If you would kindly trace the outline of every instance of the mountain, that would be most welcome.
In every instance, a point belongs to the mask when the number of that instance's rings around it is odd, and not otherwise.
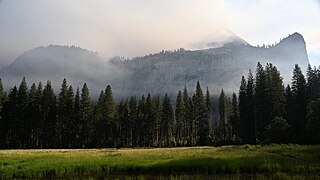
[[[73,46],[66,46],[50,45],[46,47],[40,47],[27,51],[16,58],[14,62],[0,70],[0,76],[6,85],[11,87],[19,84],[24,76],[30,81],[37,83],[41,81],[44,84],[48,80],[52,81],[56,91],[58,91],[62,82],[63,78],[66,78],[68,82],[74,86],[74,88],[81,87],[84,82],[87,82],[89,86],[96,94],[105,87],[104,86],[117,76],[121,76],[117,68],[112,64],[100,57],[97,53]]]
[[[174,97],[178,90],[182,90],[185,86],[192,92],[198,79],[203,87],[208,86],[212,94],[217,94],[222,87],[229,93],[238,91],[240,80],[242,75],[247,75],[249,69],[254,71],[258,61],[264,65],[270,62],[277,66],[284,78],[285,83],[290,83],[294,64],[299,64],[303,70],[306,70],[308,60],[305,41],[299,33],[295,33],[283,39],[279,43],[275,45],[264,47],[256,47],[251,45],[239,37],[233,36],[223,41],[208,43],[211,48],[196,50],[189,50],[181,49],[174,51],[163,51],[159,53],[126,60],[118,57],[106,60],[98,56],[98,54],[78,47],[73,47],[52,45],[45,47],[40,47],[26,52],[21,55],[11,64],[5,67],[0,70],[0,76],[7,85],[11,86],[15,84],[19,84],[24,75],[28,80],[36,82],[40,81],[44,82],[48,79],[53,81],[54,87],[58,90],[63,79],[65,76],[71,85],[81,87],[83,82],[87,82],[93,94],[98,95],[100,91],[104,89],[107,84],[111,84],[114,93],[116,97],[127,97],[131,95],[140,95],[149,93],[162,95],[166,93]]]

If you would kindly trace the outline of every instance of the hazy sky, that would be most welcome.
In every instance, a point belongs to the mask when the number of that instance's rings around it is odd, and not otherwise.
[[[156,52],[165,49],[175,49],[181,47],[187,47],[191,44],[214,37],[217,29],[229,29],[252,45],[272,44],[284,37],[295,32],[301,33],[305,39],[311,65],[320,65],[320,0],[240,0],[136,0],[45,0],[0,0],[0,66],[6,65],[11,62],[20,54],[32,48],[51,44],[68,45],[74,45],[98,52],[107,57],[118,55],[126,57],[138,56]]]

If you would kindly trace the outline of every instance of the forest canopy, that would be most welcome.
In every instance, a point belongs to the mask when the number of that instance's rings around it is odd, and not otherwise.
[[[264,67],[258,62],[255,73],[249,72],[247,77],[242,77],[238,93],[233,93],[230,97],[222,89],[218,99],[214,100],[208,89],[204,92],[198,80],[195,91],[191,95],[186,88],[178,92],[174,103],[167,94],[162,97],[149,95],[139,97],[133,96],[127,99],[122,99],[117,103],[113,97],[111,85],[101,92],[97,101],[91,100],[89,88],[85,82],[81,88],[74,89],[64,78],[58,95],[54,92],[51,82],[47,81],[45,85],[33,83],[29,89],[25,77],[18,87],[14,86],[9,92],[5,92],[0,78],[0,148],[90,148],[113,147],[163,147],[241,144],[287,143],[310,144],[320,143],[320,68],[309,66],[305,77],[297,64],[294,68],[291,85],[284,86],[280,71],[271,62]],[[217,107],[218,116],[213,117],[213,107]]]

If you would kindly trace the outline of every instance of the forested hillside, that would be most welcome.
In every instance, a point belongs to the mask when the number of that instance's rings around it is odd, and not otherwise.
[[[308,66],[306,78],[297,64],[294,68],[291,85],[285,86],[281,75],[276,66],[269,63],[264,68],[259,62],[254,74],[251,70],[246,78],[242,76],[239,92],[229,97],[222,89],[218,101],[213,101],[207,86],[205,91],[198,80],[195,90],[189,93],[189,89],[185,88],[177,92],[176,100],[174,104],[168,95],[161,96],[144,95],[140,97],[133,96],[116,102],[113,97],[113,93],[110,84],[101,92],[98,101],[92,101],[88,87],[85,82],[81,88],[73,88],[64,78],[59,93],[55,93],[49,80],[43,87],[41,81],[38,85],[33,84],[29,87],[25,78],[18,87],[14,86],[9,92],[5,92],[0,80],[0,148],[82,148],[105,147],[162,147],[234,144],[281,143],[296,143],[303,144],[320,142],[320,135],[319,131],[320,125],[320,68]],[[211,112],[215,106],[212,102],[218,104],[219,121],[211,121]]]

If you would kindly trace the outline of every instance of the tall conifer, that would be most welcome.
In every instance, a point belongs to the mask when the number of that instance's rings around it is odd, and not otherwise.
[[[307,111],[307,97],[306,90],[307,92],[306,81],[304,75],[303,75],[300,67],[296,64],[293,72],[292,83],[292,88],[293,98],[295,106],[295,117],[293,121],[294,130],[295,132],[295,136],[296,142],[302,143],[305,137],[305,127]]]

